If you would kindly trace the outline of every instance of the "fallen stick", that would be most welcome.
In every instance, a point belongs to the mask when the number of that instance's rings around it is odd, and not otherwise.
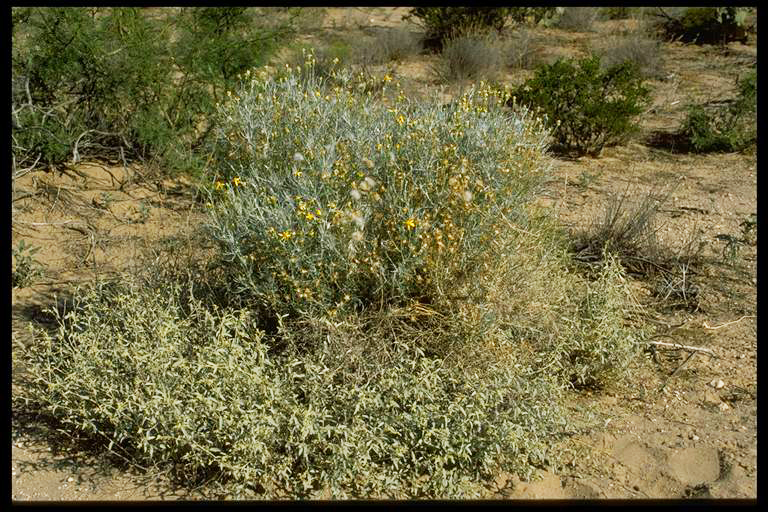
[[[671,343],[655,341],[650,341],[645,343],[656,346],[668,347],[678,349],[682,349],[694,352],[701,352],[705,353],[714,357],[719,357],[711,350],[706,348],[684,345],[676,343]]]
[[[755,315],[745,315],[740,318],[736,320],[722,324],[718,326],[710,327],[706,321],[704,321],[702,325],[703,325],[706,329],[713,330],[719,329],[738,322],[746,318],[755,318]]]

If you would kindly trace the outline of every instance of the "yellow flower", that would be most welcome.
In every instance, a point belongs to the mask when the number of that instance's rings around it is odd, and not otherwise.
[[[241,186],[245,185],[240,179],[239,177],[234,177],[232,181],[235,186]]]
[[[314,214],[310,213],[307,213],[305,216],[307,220],[314,220],[315,218]]]
[[[416,221],[412,218],[408,218],[404,223],[407,229],[411,230],[415,228],[416,226]]]
[[[221,181],[216,181],[215,186],[216,190],[224,189],[225,183]]]
[[[278,235],[285,240],[286,240],[290,239],[293,233],[291,231],[287,230],[285,230]]]

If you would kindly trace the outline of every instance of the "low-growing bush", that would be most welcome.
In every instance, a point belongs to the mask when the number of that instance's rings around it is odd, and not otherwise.
[[[674,9],[658,8],[655,12],[657,19],[657,25],[666,37],[688,43],[705,44],[726,44],[732,41],[747,42],[747,32],[746,19],[748,14],[748,8],[740,7],[691,7]]]
[[[445,43],[439,61],[435,66],[433,71],[438,80],[444,82],[450,82],[464,80],[493,80],[503,66],[505,49],[498,39],[482,34],[468,34],[450,40]]]
[[[511,105],[518,103],[530,106],[545,114],[559,149],[584,154],[598,155],[604,146],[620,143],[636,129],[632,119],[638,115],[649,98],[649,90],[643,86],[639,71],[633,63],[625,62],[605,69],[601,69],[599,56],[593,56],[582,60],[577,64],[561,59],[549,65],[539,66],[534,77],[515,90],[509,101]]]
[[[756,96],[756,84],[757,78],[756,71],[751,71],[738,82],[739,95],[733,101],[711,105],[693,105],[689,107],[688,113],[679,131],[679,135],[689,143],[690,149],[696,152],[721,152],[741,151],[753,145],[757,139]]]
[[[69,428],[85,434],[142,467],[173,468],[175,478],[192,483],[215,478],[231,493],[245,493],[248,486],[259,487],[270,496],[307,497],[318,490],[329,489],[333,497],[476,497],[479,485],[501,467],[527,477],[548,455],[546,440],[556,436],[565,424],[558,401],[558,385],[530,369],[521,372],[508,365],[489,366],[480,374],[466,375],[404,345],[390,353],[392,360],[380,367],[377,378],[350,386],[337,367],[318,358],[275,355],[249,310],[217,311],[193,298],[183,301],[179,286],[156,291],[142,286],[109,285],[79,290],[68,311],[53,311],[59,326],[55,336],[40,330],[35,344],[15,349],[15,357],[22,357],[33,382],[20,397]]]
[[[425,49],[433,51],[441,51],[444,45],[448,40],[472,33],[494,30],[500,32],[504,27],[511,8],[471,7],[417,7],[411,9],[404,19],[417,18],[426,31],[422,43]]]

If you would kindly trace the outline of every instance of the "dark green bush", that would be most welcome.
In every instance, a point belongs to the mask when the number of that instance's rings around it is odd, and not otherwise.
[[[642,111],[642,105],[649,99],[649,90],[643,86],[639,71],[633,63],[625,62],[605,69],[601,69],[599,57],[593,56],[579,61],[577,65],[561,59],[552,64],[539,67],[534,77],[515,90],[509,104],[520,103],[545,113],[557,145],[554,149],[583,154],[598,155],[604,146],[620,143],[635,129],[632,119]]]
[[[657,14],[661,19],[658,26],[668,38],[675,39],[688,43],[705,44],[726,44],[732,41],[746,42],[747,34],[746,17],[748,13],[746,8],[730,7],[691,7],[677,12],[659,8]]]
[[[680,130],[683,139],[688,141],[691,149],[697,152],[740,151],[747,148],[756,142],[756,84],[757,80],[756,71],[752,70],[738,84],[739,95],[735,100],[728,102],[722,102],[711,105],[693,105],[689,107],[688,114]]]
[[[231,89],[241,71],[262,64],[278,43],[290,34],[292,14],[286,11],[267,17],[253,9],[237,8],[196,8],[168,9],[152,12],[139,8],[26,8],[13,11],[13,155],[16,166],[26,166],[36,161],[50,165],[60,164],[71,156],[76,161],[84,156],[152,160],[169,171],[188,168],[199,156],[194,152],[209,132],[211,114],[227,89]]]
[[[476,31],[489,30],[501,31],[505,24],[507,16],[510,12],[510,8],[466,7],[418,7],[410,10],[404,19],[414,17],[418,19],[424,27],[426,32],[423,41],[424,48],[433,51],[440,51],[448,40]]]

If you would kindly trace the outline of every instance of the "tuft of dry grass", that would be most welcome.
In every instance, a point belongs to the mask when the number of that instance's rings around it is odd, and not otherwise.
[[[451,82],[465,80],[492,80],[504,66],[504,48],[498,39],[486,33],[474,33],[457,37],[448,41],[443,48],[440,61],[434,66],[433,71],[437,79],[442,82]]]
[[[601,48],[596,49],[596,53],[601,57],[601,65],[606,68],[620,64],[626,61],[635,63],[644,78],[660,79],[665,76],[663,54],[663,47],[660,41],[639,30],[625,35],[612,36]]]
[[[599,13],[599,9],[594,7],[566,7],[555,25],[564,30],[579,32],[587,32],[592,30],[593,23],[597,20]]]

